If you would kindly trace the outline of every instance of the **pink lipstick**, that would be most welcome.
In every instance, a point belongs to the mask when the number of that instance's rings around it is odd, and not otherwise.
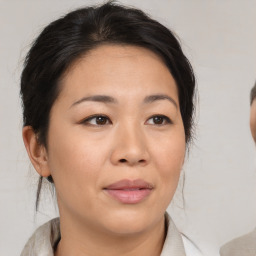
[[[143,180],[137,179],[139,180],[129,180],[125,179],[127,180],[122,180],[112,184],[103,189],[109,195],[120,202],[126,204],[134,204],[138,203],[142,201],[147,197],[149,196],[152,191],[153,187],[151,184]]]

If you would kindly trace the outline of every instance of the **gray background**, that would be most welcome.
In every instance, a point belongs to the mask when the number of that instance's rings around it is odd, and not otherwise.
[[[199,101],[197,109],[197,124],[195,144],[191,149],[184,168],[185,175],[184,200],[182,198],[181,185],[169,209],[181,231],[196,243],[206,256],[217,255],[220,245],[235,237],[252,230],[256,225],[256,177],[255,148],[250,135],[249,124],[249,92],[256,78],[256,0],[153,0],[143,1],[128,0],[121,1],[141,8],[176,32],[181,40],[184,50],[193,64],[196,74],[199,93]],[[29,163],[21,137],[22,121],[19,94],[19,78],[22,67],[22,62],[32,40],[46,24],[68,11],[80,6],[100,1],[62,1],[37,0],[32,1],[20,0],[0,1],[0,158],[0,255],[19,255],[24,244],[35,228],[43,222],[57,215],[51,193],[45,188],[39,213],[35,214],[34,203],[37,177]]]

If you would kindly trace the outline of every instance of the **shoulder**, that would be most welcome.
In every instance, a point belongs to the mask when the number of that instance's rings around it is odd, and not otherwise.
[[[256,228],[255,230],[245,235],[234,239],[229,242],[221,247],[220,251],[220,255],[223,256],[252,256],[256,255]]]
[[[59,218],[55,218],[57,219],[53,219],[39,227],[29,239],[24,248],[21,254],[21,256],[34,256],[49,255],[53,255],[53,249],[54,245],[58,240],[60,238],[59,223]]]

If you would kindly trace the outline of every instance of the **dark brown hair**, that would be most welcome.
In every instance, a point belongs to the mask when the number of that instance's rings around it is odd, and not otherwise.
[[[250,104],[252,104],[252,103],[256,97],[256,81],[255,83],[252,89],[251,88],[250,97]]]

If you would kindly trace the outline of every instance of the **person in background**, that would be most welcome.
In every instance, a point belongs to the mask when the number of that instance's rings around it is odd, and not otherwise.
[[[251,96],[250,100],[251,104],[250,119],[250,127],[253,139],[254,139],[254,140],[256,144],[256,81],[254,86],[251,90],[251,95],[249,96]]]
[[[223,256],[255,256],[256,254],[256,227],[253,231],[247,234],[232,240],[226,244],[221,247],[220,251],[220,255]],[[250,109],[250,128],[253,139],[256,144],[256,81],[255,83],[252,89],[251,88],[250,101],[251,106]]]

